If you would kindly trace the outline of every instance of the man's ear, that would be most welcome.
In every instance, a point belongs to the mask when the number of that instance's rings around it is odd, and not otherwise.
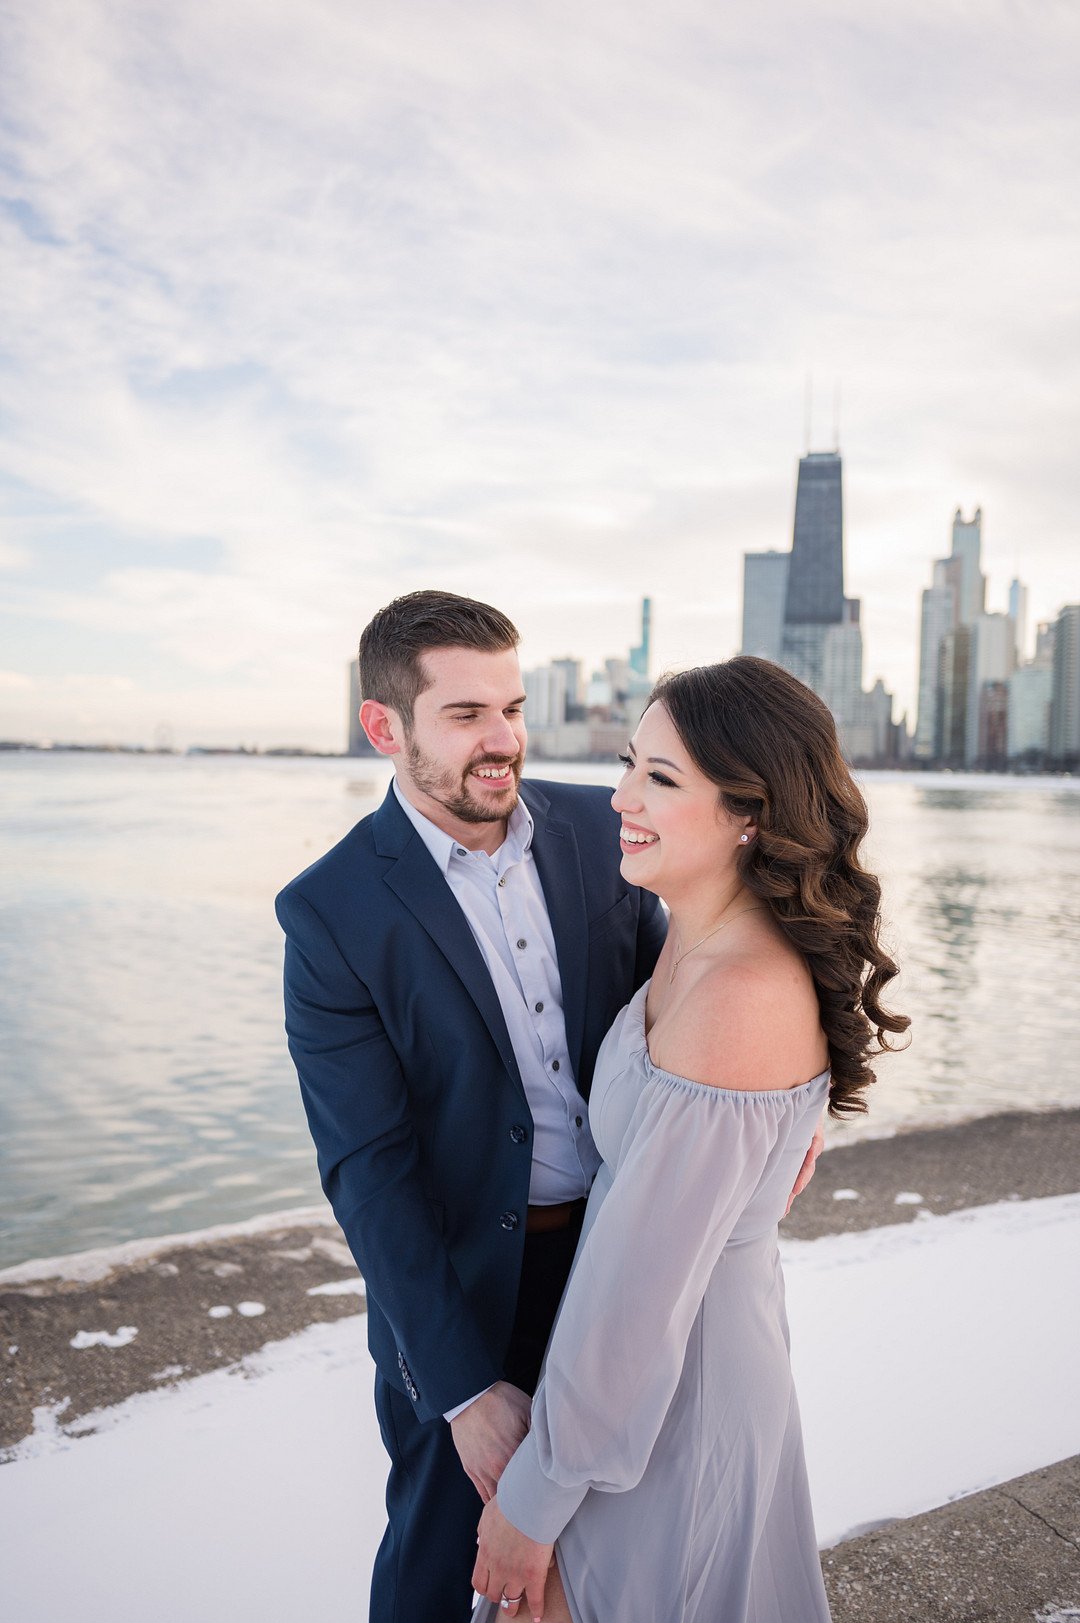
[[[384,755],[393,755],[399,753],[403,746],[404,728],[396,712],[376,700],[365,700],[361,705],[359,713],[360,722],[369,741],[378,752]]]

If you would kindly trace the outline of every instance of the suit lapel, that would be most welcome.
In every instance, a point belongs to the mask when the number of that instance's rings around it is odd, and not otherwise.
[[[524,1089],[498,996],[483,957],[461,908],[429,852],[393,798],[392,789],[376,816],[376,843],[382,855],[396,858],[383,880],[402,901],[446,957],[483,1017],[509,1074],[524,1098]]]
[[[542,793],[525,784],[522,792],[534,819],[532,851],[546,901],[556,947],[568,1049],[575,1077],[579,1078],[585,1023],[588,959],[588,925],[582,869],[576,834],[572,824],[549,815],[549,803]]]

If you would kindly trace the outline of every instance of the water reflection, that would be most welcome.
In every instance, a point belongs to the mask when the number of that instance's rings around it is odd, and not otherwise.
[[[270,907],[273,893],[378,804],[389,778],[383,763],[0,756],[5,931],[0,946],[0,1044],[6,1076],[0,1099],[0,1263],[237,1218],[319,1199],[312,1154],[282,1033],[280,994],[281,939]],[[840,1138],[1020,1106],[1080,1103],[1080,1049],[1074,967],[1080,942],[1080,785],[1055,780],[950,780],[867,774],[864,780],[873,816],[867,857],[883,876],[887,936],[903,967],[889,1001],[914,1017],[911,1047],[881,1063],[868,1121],[834,1128]],[[544,766],[536,775],[616,783],[619,768]]]

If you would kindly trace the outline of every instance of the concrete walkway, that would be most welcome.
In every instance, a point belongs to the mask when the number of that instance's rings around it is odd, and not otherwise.
[[[1064,1623],[1080,1619],[1080,1455],[913,1518],[888,1525],[823,1553],[822,1562],[834,1623],[1037,1623]]]

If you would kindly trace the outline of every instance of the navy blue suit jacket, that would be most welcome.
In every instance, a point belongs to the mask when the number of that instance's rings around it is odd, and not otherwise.
[[[411,1398],[419,1420],[433,1419],[500,1379],[514,1315],[522,1259],[532,1153],[532,1119],[496,991],[463,913],[426,847],[397,803],[392,786],[380,808],[281,892],[275,904],[285,935],[286,1028],[317,1153],[322,1184],[367,1284],[369,1346],[381,1374]],[[603,787],[525,780],[520,792],[535,821],[532,850],[549,911],[561,978],[568,1048],[579,1089],[588,1096],[597,1051],[617,1012],[651,973],[667,928],[656,897],[627,883],[620,874],[619,820]]]

